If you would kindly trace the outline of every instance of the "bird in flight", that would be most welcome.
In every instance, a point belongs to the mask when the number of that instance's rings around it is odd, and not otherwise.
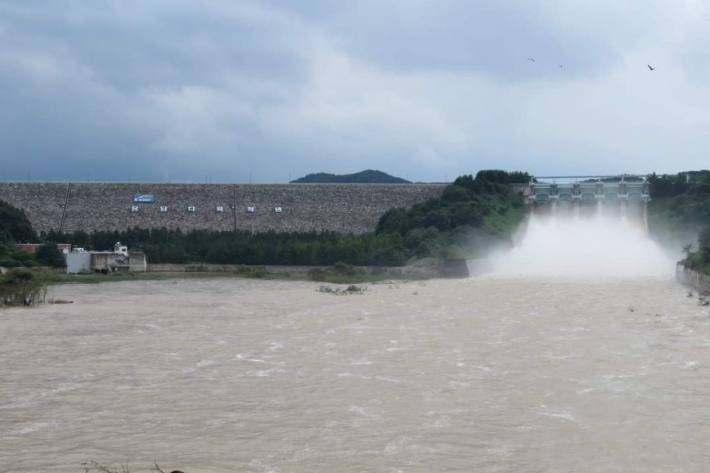
[[[534,62],[536,61],[532,58],[527,58],[527,61],[535,63]]]
[[[561,64],[557,66],[560,68],[563,68],[563,65]]]
[[[655,71],[653,70],[657,69],[649,65],[647,65],[650,71]]]

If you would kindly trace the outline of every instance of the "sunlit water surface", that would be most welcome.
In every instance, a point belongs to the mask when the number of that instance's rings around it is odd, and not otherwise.
[[[81,462],[93,460],[112,466],[128,462],[134,472],[148,470],[155,458],[165,471],[326,472],[396,471],[557,472],[584,471],[707,472],[710,438],[710,323],[707,310],[686,295],[686,290],[666,277],[577,281],[551,276],[527,277],[499,274],[476,279],[374,286],[363,296],[334,296],[316,292],[316,284],[233,280],[183,280],[54,287],[54,295],[76,303],[0,312],[0,472],[79,472]]]

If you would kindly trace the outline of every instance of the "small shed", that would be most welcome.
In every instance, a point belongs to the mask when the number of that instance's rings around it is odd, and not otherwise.
[[[78,274],[89,273],[92,271],[91,264],[91,255],[89,252],[79,251],[76,251],[66,254],[67,274]]]

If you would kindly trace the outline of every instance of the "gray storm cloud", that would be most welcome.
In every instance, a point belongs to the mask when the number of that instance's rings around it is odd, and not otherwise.
[[[179,180],[248,181],[283,181],[311,172],[350,172],[373,167],[414,180],[438,180],[488,167],[529,170],[534,173],[669,172],[703,167],[710,96],[710,21],[700,1],[623,2],[516,1],[388,1],[332,2],[317,0],[296,2],[214,1],[201,5],[185,1],[150,1],[95,2],[88,0],[33,2],[7,0],[0,4],[0,146],[0,177],[7,179]]]

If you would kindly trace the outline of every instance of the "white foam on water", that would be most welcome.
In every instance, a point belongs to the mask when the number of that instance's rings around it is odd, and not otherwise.
[[[56,388],[52,389],[52,393],[59,393],[63,392],[72,391],[76,389],[78,389],[78,385],[72,382],[65,382],[67,383],[62,383],[58,384]]]
[[[353,412],[361,416],[368,417],[372,416],[362,407],[358,406],[351,406],[348,410],[349,412]]]
[[[247,374],[251,376],[258,377],[266,377],[270,376],[270,374],[271,370],[258,370],[256,371],[248,371]]]
[[[573,422],[579,422],[571,413],[567,412],[539,412],[538,414],[547,416],[568,421]]]
[[[351,364],[353,366],[365,366],[372,365],[372,362],[366,359],[362,358],[360,359],[351,361],[350,365]]]
[[[507,275],[586,278],[592,278],[669,277],[673,275],[674,263],[646,234],[645,228],[632,224],[621,218],[606,218],[598,216],[590,219],[572,218],[550,218],[546,219],[531,217],[525,236],[519,245],[509,252],[493,259],[494,274]]]
[[[13,430],[5,434],[0,435],[0,437],[7,436],[24,435],[40,431],[46,430],[57,425],[56,421],[42,421],[40,422],[35,422],[15,430]]]

